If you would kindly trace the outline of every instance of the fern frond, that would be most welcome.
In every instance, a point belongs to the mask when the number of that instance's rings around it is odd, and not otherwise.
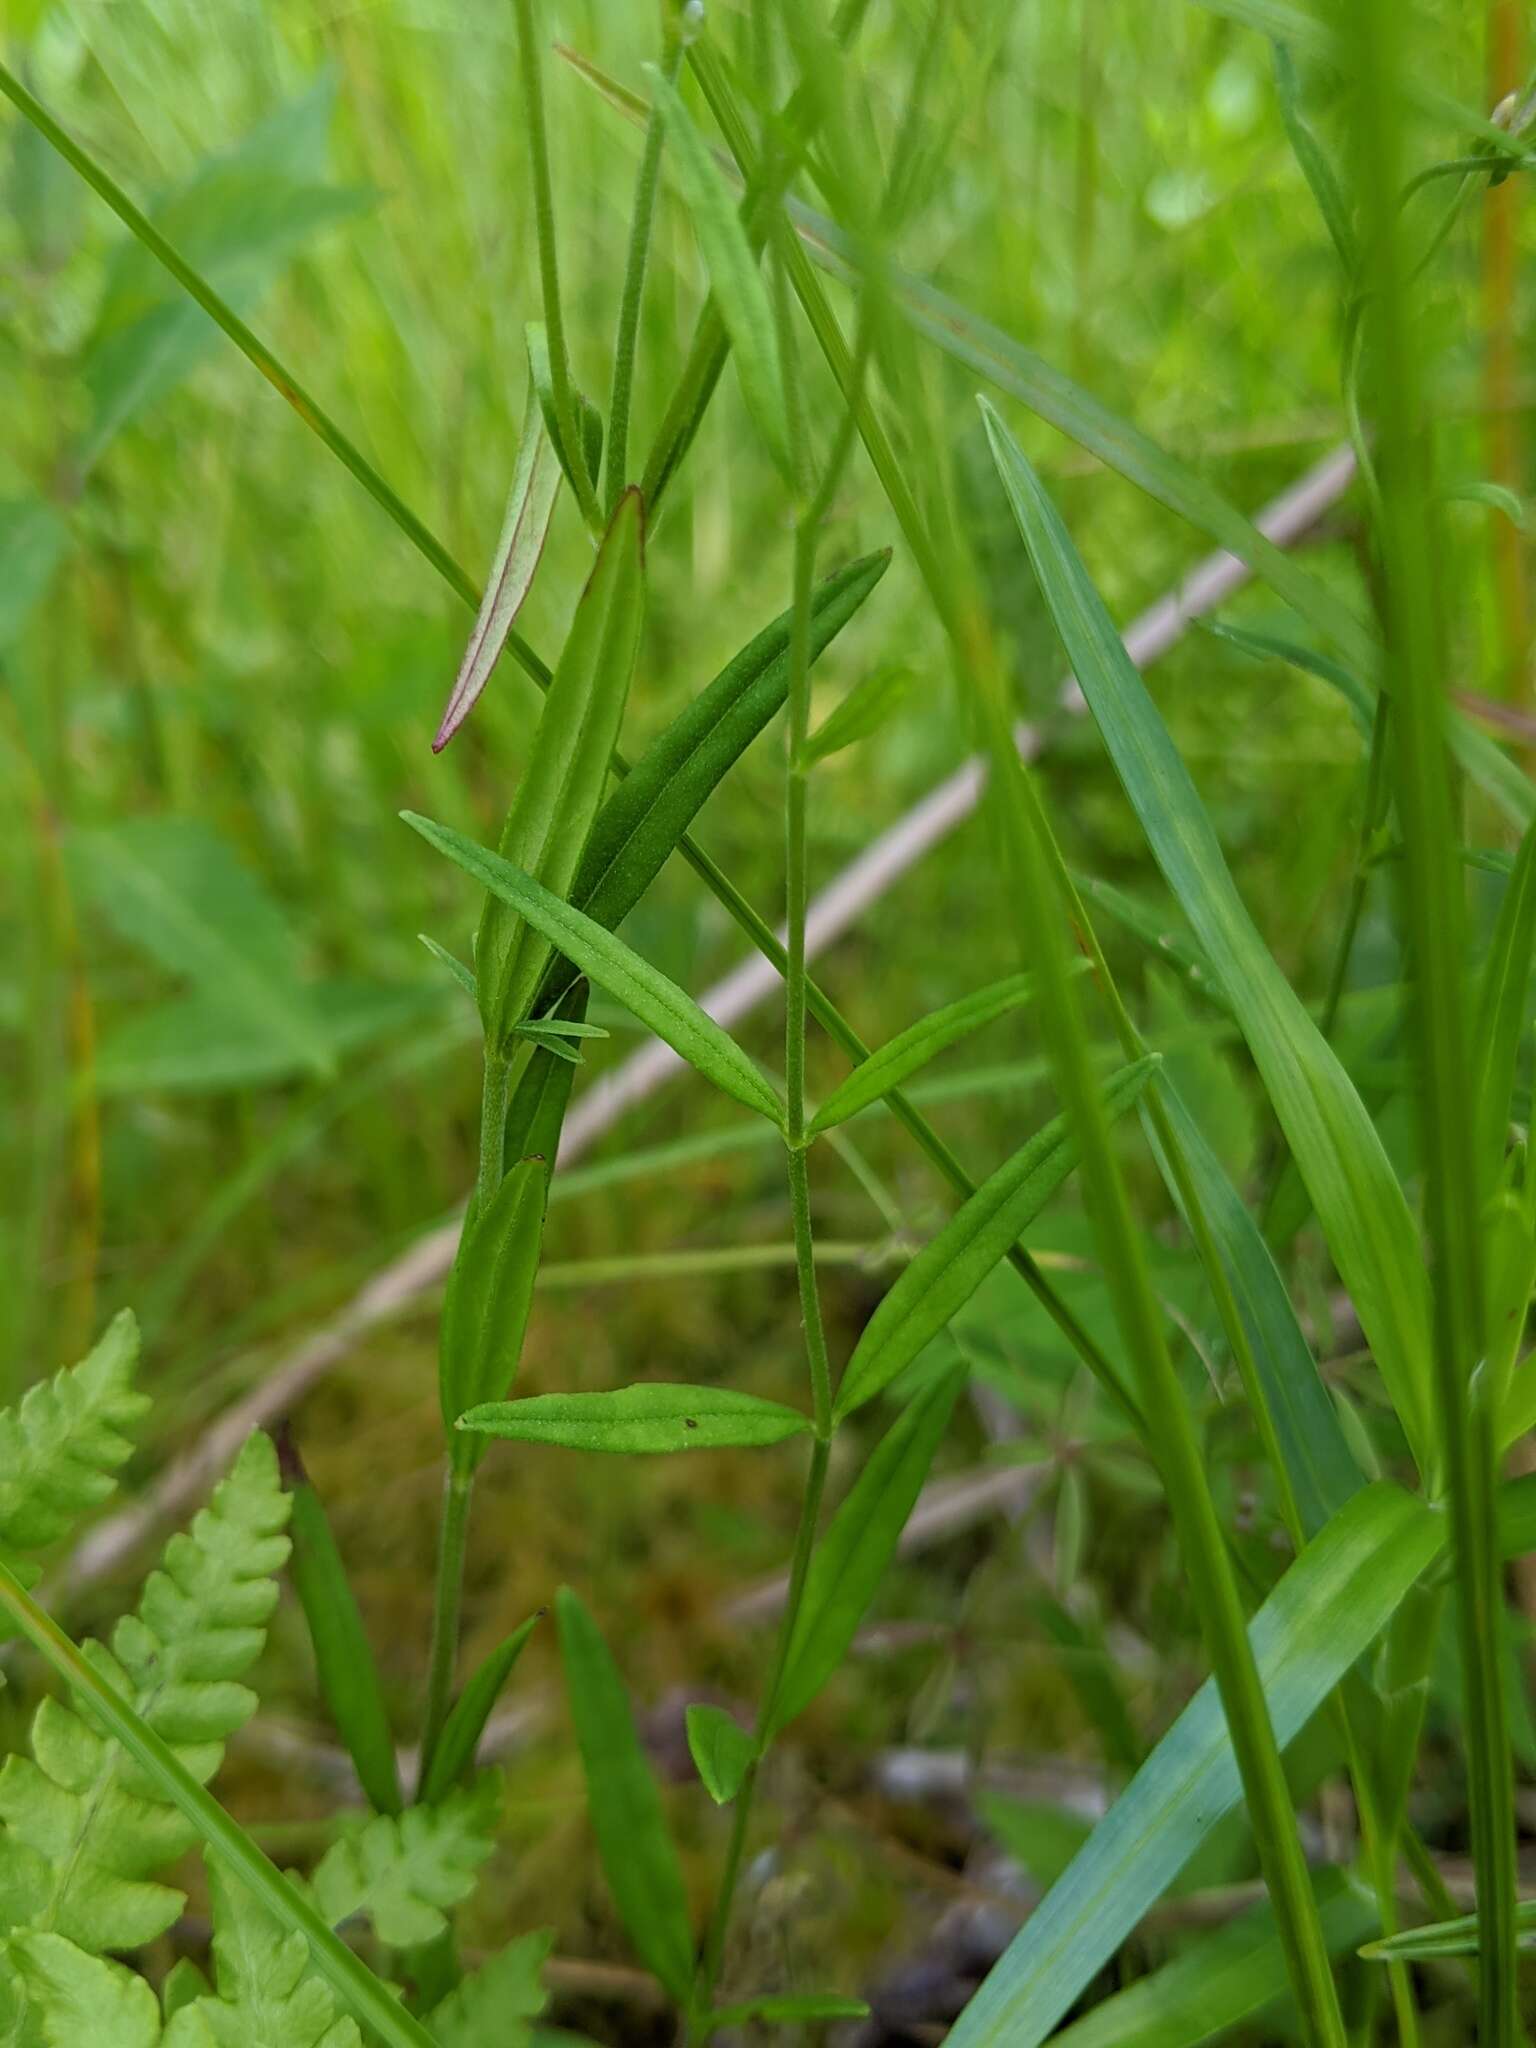
[[[159,2048],[162,2030],[160,2012],[154,1993],[145,1981],[122,1966],[90,1954],[58,1934],[29,1931],[14,1937],[0,1954],[0,1967],[11,1962],[29,2003],[29,2023],[35,2030],[30,2037],[54,2048]]]
[[[362,2048],[356,2021],[340,2013],[329,1985],[312,1968],[308,1943],[299,1931],[285,1932],[258,1899],[210,1861],[209,1880],[213,1910],[216,1995],[198,1998],[178,2009],[164,2031],[161,2048]]]
[[[31,1737],[35,1760],[12,1755],[0,1773],[0,1927],[29,1927],[62,1935],[92,1953],[134,1948],[163,1932],[181,1912],[183,1896],[151,1877],[190,1846],[194,1833],[94,1719],[50,1698],[38,1708]],[[189,1533],[174,1536],[145,1586],[137,1612],[118,1623],[110,1651],[98,1643],[83,1646],[98,1671],[127,1698],[201,1782],[218,1768],[225,1742],[253,1713],[257,1698],[237,1680],[259,1653],[278,1591],[273,1576],[286,1559],[288,1498],[280,1488],[275,1452],[267,1437],[254,1436]]]
[[[466,1978],[429,2014],[427,2026],[440,2048],[485,2048],[492,2042],[499,2048],[524,2048],[532,2036],[532,2024],[542,2013],[549,1998],[540,1977],[553,1940],[550,1930],[539,1930],[519,1938]]]
[[[0,1543],[16,1549],[37,1549],[54,1541],[114,1490],[116,1473],[132,1452],[129,1432],[150,1405],[147,1397],[133,1390],[133,1376],[139,1352],[139,1332],[133,1315],[126,1309],[116,1316],[92,1351],[82,1361],[30,1389],[17,1407],[0,1411]]]
[[[500,1774],[490,1771],[435,1805],[411,1807],[399,1815],[377,1815],[333,1844],[315,1869],[310,1885],[316,1906],[335,1927],[363,1913],[370,1917],[381,1940],[393,1947],[410,1947],[433,1941],[446,1930],[446,1911],[470,1895],[477,1871],[491,1851],[501,1792]]]

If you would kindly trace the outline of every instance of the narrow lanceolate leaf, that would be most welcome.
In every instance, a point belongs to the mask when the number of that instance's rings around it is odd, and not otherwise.
[[[528,1618],[480,1664],[453,1705],[435,1747],[422,1791],[423,1803],[433,1805],[445,1797],[472,1768],[485,1725],[543,1611]]]
[[[476,1782],[453,1791],[437,1804],[412,1806],[399,1815],[379,1814],[335,1842],[320,1861],[310,1882],[314,1902],[332,1928],[361,1916],[370,1919],[383,1943],[405,1948],[434,1941],[447,1930],[446,1913],[470,1895],[479,1869],[492,1850],[501,1794],[500,1774],[488,1771]]]
[[[130,1311],[119,1312],[86,1359],[28,1390],[17,1407],[0,1411],[0,1543],[23,1550],[52,1543],[114,1490],[117,1473],[134,1449],[129,1433],[151,1405],[148,1397],[137,1392],[132,1384],[139,1351],[138,1326]]]
[[[88,2042],[91,2048],[159,2048],[162,2033],[160,2009],[148,1982],[119,1964],[91,1955],[60,1935],[44,1932],[22,1933],[0,1947],[0,1969],[16,1969],[28,2002],[29,2040],[40,2040],[48,2048],[76,2048]]]
[[[557,1158],[561,1133],[575,1073],[574,1067],[547,1047],[536,1047],[514,1092],[507,1118],[504,1148],[504,1170],[519,1159],[534,1157],[548,1162],[551,1170]],[[566,990],[548,1021],[578,1021],[584,1017],[591,988],[584,979]]]
[[[564,448],[553,385],[547,329],[542,322],[529,322],[524,329],[532,388],[548,439],[562,471],[579,497],[583,495],[583,481],[575,474],[579,463],[586,484],[595,486],[601,465],[604,424],[596,407],[578,389],[571,392],[580,447],[574,451]]]
[[[908,1407],[867,1460],[851,1492],[837,1510],[815,1550],[779,1687],[771,1705],[765,1733],[773,1736],[801,1713],[840,1665],[886,1571],[945,1432],[965,1374],[952,1370]]]
[[[786,611],[752,639],[647,748],[603,806],[594,825],[570,893],[570,901],[597,924],[614,931],[638,903],[712,791],[786,701],[792,612]],[[813,662],[857,612],[890,565],[888,549],[856,560],[820,583],[813,592],[809,650]],[[547,972],[534,1009],[542,1016],[576,972],[568,961],[556,958]]]
[[[769,451],[782,472],[788,473],[788,441],[777,333],[767,290],[739,217],[732,193],[674,86],[655,66],[645,66],[657,104],[664,110],[672,151],[668,160],[693,222],[709,273],[715,303],[730,341],[744,398]]]
[[[639,1741],[625,1688],[609,1651],[587,1609],[568,1587],[557,1595],[557,1618],[571,1706],[587,1783],[590,1815],[602,1863],[620,1915],[642,1960],[681,2004],[689,1998],[693,1973],[694,1944],[680,1864],[666,1824],[656,1783]]]
[[[781,1126],[781,1105],[765,1077],[731,1037],[682,990],[612,934],[544,888],[516,866],[451,829],[407,811],[402,817],[423,837],[510,906],[593,981],[623,1003],[696,1070],[747,1107]]]
[[[1474,1955],[1480,1952],[1478,1915],[1472,1914],[1407,1930],[1364,1946],[1359,1952],[1369,1960],[1404,1961]],[[1536,1899],[1519,1902],[1516,1911],[1516,1924],[1522,1936],[1521,1947],[1528,1947],[1536,1925]]]
[[[561,468],[545,428],[543,412],[530,376],[523,426],[501,532],[480,608],[432,745],[434,753],[442,751],[468,717],[485,688],[529,590],[542,553],[559,486]]]
[[[991,1175],[905,1269],[877,1307],[860,1338],[841,1382],[834,1410],[839,1421],[881,1391],[939,1333],[1015,1243],[1078,1162],[1078,1145],[1064,1117],[1057,1117]],[[1106,1113],[1116,1116],[1131,1106],[1160,1064],[1154,1055],[1123,1068],[1105,1086]]]
[[[809,763],[818,763],[872,735],[893,716],[906,697],[914,679],[911,670],[890,666],[874,669],[861,680],[804,743],[804,759]]]
[[[1202,1841],[1240,1799],[1241,1784],[1214,1681],[1205,1683],[992,1971],[949,2037],[954,2048],[1036,2048],[1182,1870]],[[1290,1742],[1374,1639],[1445,1543],[1444,1516],[1386,1481],[1357,1494],[1299,1556],[1261,1608],[1248,1629],[1277,1742]]]
[[[1529,988],[1536,937],[1536,829],[1534,825],[1525,835],[1506,889],[1478,987],[1475,1034],[1479,1079],[1476,1143],[1479,1169],[1489,1186],[1495,1181],[1503,1152],[1521,1040],[1529,1020]]]
[[[510,1388],[521,1355],[541,1249],[549,1180],[547,1163],[538,1157],[520,1160],[504,1177],[484,1213],[469,1216],[445,1293],[440,1335],[440,1403],[445,1429],[452,1433],[461,1413]],[[470,1438],[453,1438],[455,1462],[474,1463],[482,1448]]]
[[[1009,977],[928,1015],[875,1051],[831,1094],[811,1120],[807,1129],[813,1135],[842,1123],[893,1090],[949,1046],[1028,1001],[1033,993],[1032,977],[1022,974]]]
[[[1284,43],[1275,43],[1274,52],[1276,83],[1282,116],[1291,148],[1326,226],[1347,279],[1354,281],[1356,262],[1356,239],[1348,205],[1332,164],[1302,111],[1295,64]]]
[[[1176,1090],[1165,1085],[1162,1098],[1247,1333],[1264,1398],[1270,1412],[1302,1529],[1314,1536],[1365,1483],[1269,1248],[1196,1120]],[[1173,1175],[1167,1173],[1168,1185],[1178,1199]]]
[[[1236,2028],[1262,2019],[1287,1996],[1288,1984],[1283,1953],[1272,1910],[1266,1902],[1216,1932],[1195,1940],[1172,1962],[1095,2007],[1091,2012],[1052,2037],[1053,2048],[1194,2048],[1226,2038]],[[1375,1902],[1344,1871],[1324,1870],[1315,1879],[1319,1919],[1330,1955],[1346,1954],[1379,1924]]]
[[[1257,1065],[1411,1445],[1426,1476],[1438,1477],[1439,1456],[1430,1422],[1429,1299],[1417,1229],[1373,1124],[1341,1064],[1269,953],[1231,879],[1219,843],[1186,769],[1039,479],[997,415],[982,401],[993,453],[1038,579],[1071,663],[1160,868],[1211,961]]]
[[[613,1390],[540,1396],[473,1407],[459,1419],[459,1428],[497,1437],[600,1452],[655,1454],[701,1449],[771,1445],[810,1429],[808,1417],[780,1404],[727,1388],[650,1383]]]
[[[308,1480],[290,1435],[279,1435],[279,1452],[292,1503],[290,1576],[309,1630],[320,1690],[370,1803],[381,1813],[398,1813],[402,1804],[395,1751],[373,1651],[322,1501]]]
[[[702,1782],[715,1803],[725,1805],[735,1798],[758,1752],[755,1737],[725,1710],[710,1704],[692,1704],[686,1711],[686,1727],[690,1751]]]
[[[644,612],[643,523],[639,494],[626,491],[607,530],[546,694],[530,758],[501,835],[498,852],[558,897],[567,895],[600,804],[638,652]],[[497,1042],[526,1017],[550,957],[547,936],[528,924],[500,897],[487,902],[476,950],[477,987],[486,1030]]]

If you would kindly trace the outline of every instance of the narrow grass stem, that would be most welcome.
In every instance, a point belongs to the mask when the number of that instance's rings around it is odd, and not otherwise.
[[[473,1487],[473,1472],[455,1468],[451,1461],[446,1474],[440,1525],[435,1601],[427,1691],[420,1750],[418,1794],[427,1781],[434,1753],[448,1714],[457,1656],[468,1526]]]
[[[521,94],[529,146],[544,319],[548,342],[552,398],[570,475],[585,519],[595,529],[601,522],[595,491],[585,469],[571,383],[561,296],[540,51],[533,12],[534,0],[513,0],[517,34]]]
[[[628,481],[628,449],[631,403],[643,291],[665,129],[665,118],[660,107],[653,105],[647,123],[645,141],[636,186],[615,346],[607,440],[607,508],[610,518]],[[664,40],[662,70],[669,83],[674,81],[681,61],[681,37],[670,29]]]

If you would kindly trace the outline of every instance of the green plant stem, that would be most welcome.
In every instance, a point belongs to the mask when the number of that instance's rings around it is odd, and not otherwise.
[[[394,1995],[333,1932],[309,1901],[272,1864],[257,1845],[190,1773],[160,1736],[98,1672],[44,1610],[34,1602],[7,1568],[0,1564],[0,1609],[120,1744],[168,1802],[184,1816],[208,1849],[284,1926],[305,1936],[314,1965],[362,2027],[391,2048],[432,2048],[431,2037]]]
[[[426,1783],[437,1744],[449,1711],[457,1654],[469,1517],[473,1488],[473,1472],[455,1468],[450,1451],[440,1522],[437,1572],[428,1684],[421,1739],[418,1790]]]
[[[607,511],[611,519],[627,481],[628,449],[631,401],[643,291],[666,120],[659,106],[653,106],[648,118],[641,163],[637,178],[615,346],[607,440]],[[669,83],[674,82],[681,60],[681,40],[675,29],[669,29],[664,40],[662,70]]]
[[[533,0],[513,0],[517,37],[522,104],[529,146],[544,319],[548,342],[552,397],[559,430],[567,458],[567,469],[588,526],[596,529],[601,522],[594,486],[586,471],[571,384],[560,287],[540,52],[533,15]]]
[[[484,1212],[503,1179],[505,1134],[510,1092],[510,1061],[487,1044],[484,1055],[481,1119],[479,1138],[476,1190],[476,1205],[480,1213]]]
[[[406,505],[286,367],[179,254],[105,172],[69,136],[4,65],[0,63],[0,89],[176,279],[340,461],[473,613],[479,607],[482,592],[442,543]],[[678,841],[679,852],[758,951],[783,974],[787,955],[776,934],[708,854],[687,834]],[[1095,1376],[1113,1389],[1115,1378],[1102,1351],[1022,1246],[1009,1253],[1009,1261]],[[897,1090],[885,1097],[896,1117],[963,1201],[977,1186],[932,1126]],[[868,1058],[870,1049],[812,978],[806,980],[809,1010],[855,1063]],[[553,672],[533,647],[514,631],[508,636],[507,649],[540,690],[547,689]],[[868,0],[845,0],[834,32],[851,34]],[[868,445],[879,424],[862,405],[855,416]],[[611,766],[618,777],[628,772],[628,762],[616,751]],[[715,374],[726,358],[723,346]]]

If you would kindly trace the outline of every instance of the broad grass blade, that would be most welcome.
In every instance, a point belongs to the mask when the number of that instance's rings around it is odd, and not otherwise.
[[[533,581],[542,552],[559,488],[561,471],[530,376],[523,428],[500,536],[481,605],[431,748],[440,753],[463,724],[486,686]]]
[[[879,1048],[860,1064],[822,1105],[807,1127],[812,1136],[844,1122],[894,1089],[948,1047],[978,1029],[1026,1003],[1034,993],[1032,977],[1020,974],[1006,978],[927,1016]]]
[[[404,1808],[396,1756],[373,1651],[325,1510],[308,1478],[289,1434],[279,1433],[278,1449],[292,1503],[289,1531],[293,1547],[288,1568],[311,1638],[320,1689],[367,1798],[378,1813],[398,1814]]]
[[[623,1003],[694,1068],[748,1108],[782,1126],[781,1105],[765,1077],[734,1040],[683,991],[612,934],[570,906],[505,859],[455,831],[409,812],[401,815],[422,836],[504,902],[592,980]]]
[[[1272,1910],[1266,1902],[1217,1932],[1195,1939],[1174,1960],[1106,2001],[1052,2037],[1053,2048],[1193,2048],[1225,2038],[1235,2029],[1279,2012],[1289,1990],[1283,1954]],[[1353,1949],[1380,1924],[1374,1902],[1345,1872],[1327,1869],[1317,1874],[1315,1888],[1319,1918],[1330,1955],[1339,1956]]]
[[[1165,726],[1037,476],[994,410],[981,401],[996,462],[1039,581],[1071,663],[1159,866],[1212,964],[1257,1065],[1404,1428],[1426,1479],[1439,1478],[1439,1451],[1429,1417],[1432,1370],[1428,1289],[1416,1226],[1373,1124],[1343,1067],[1270,955],[1236,889],[1212,826]]]
[[[840,1421],[880,1392],[931,1342],[1010,1249],[1078,1162],[1078,1144],[1064,1116],[1052,1120],[983,1184],[911,1262],[881,1301],[861,1335],[838,1390],[834,1416]],[[1160,1064],[1155,1055],[1123,1068],[1104,1085],[1105,1113],[1118,1116],[1132,1105]]]
[[[808,1417],[778,1403],[727,1388],[651,1382],[613,1390],[539,1396],[472,1407],[459,1418],[458,1428],[490,1436],[582,1450],[621,1454],[660,1454],[702,1449],[771,1445],[809,1430]]]
[[[743,395],[765,444],[782,474],[789,473],[788,439],[778,338],[767,289],[736,209],[731,192],[675,87],[655,66],[645,66],[655,99],[665,113],[672,150],[668,161],[689,210],[709,273],[714,299],[732,347]]]
[[[471,1676],[451,1709],[435,1747],[421,1791],[421,1802],[431,1805],[446,1796],[473,1768],[477,1750],[485,1725],[542,1613],[531,1616],[489,1654]]]
[[[1239,1803],[1241,1785],[1214,1681],[1206,1682],[996,1966],[949,2036],[950,2048],[1036,2048],[1175,1878],[1214,1826]],[[1379,1482],[1355,1496],[1304,1550],[1265,1602],[1248,1629],[1277,1742],[1292,1740],[1378,1634],[1445,1543],[1444,1517],[1389,1482]]]
[[[569,890],[603,798],[610,762],[638,654],[644,611],[643,520],[638,492],[624,493],[607,531],[548,690],[528,764],[501,835],[499,853],[560,898]],[[528,1013],[551,955],[546,936],[514,914],[493,892],[483,917],[475,956],[481,1011],[488,1035],[498,1044]]]
[[[840,1665],[888,1566],[944,1434],[965,1374],[952,1370],[907,1408],[866,1462],[851,1492],[838,1508],[814,1552],[782,1675],[764,1727],[765,1740],[777,1733],[802,1712]]]
[[[595,1622],[575,1593],[563,1587],[557,1597],[557,1620],[571,1706],[587,1782],[590,1814],[600,1856],[617,1908],[639,1955],[681,2005],[689,1999],[694,1965],[694,1944],[681,1868],[665,1820],[657,1787],[638,1737],[622,1679]]]

